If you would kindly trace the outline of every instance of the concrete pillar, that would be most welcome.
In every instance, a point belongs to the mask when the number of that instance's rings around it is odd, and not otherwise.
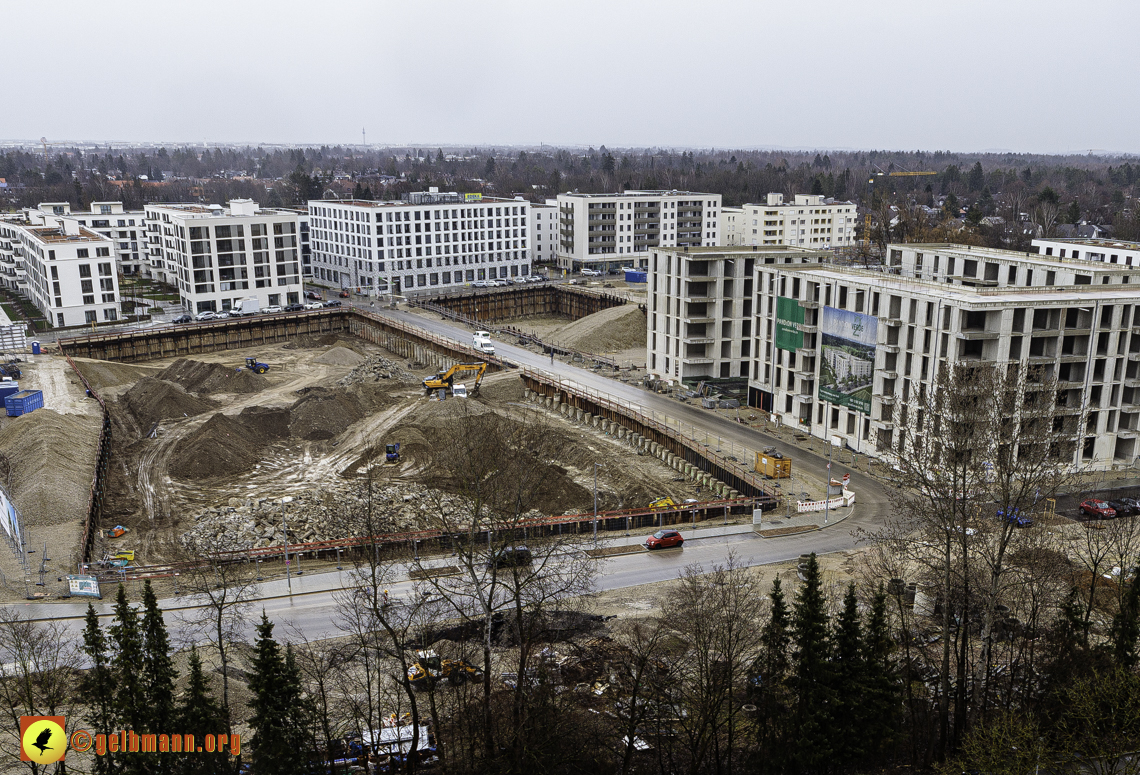
[[[729,489],[728,497],[735,499],[741,497],[741,495],[739,491],[735,489]]]
[[[564,416],[569,416],[570,412],[570,407],[566,404],[561,404],[559,408],[560,413]]]
[[[575,408],[575,419],[578,423],[582,422],[585,415],[585,412],[580,408]]]

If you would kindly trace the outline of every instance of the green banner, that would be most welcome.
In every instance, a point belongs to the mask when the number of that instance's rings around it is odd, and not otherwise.
[[[777,297],[775,344],[776,348],[788,351],[794,351],[803,347],[803,334],[804,312],[797,299],[782,297]]]

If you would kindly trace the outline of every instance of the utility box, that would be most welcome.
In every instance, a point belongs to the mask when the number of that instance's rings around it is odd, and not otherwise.
[[[43,392],[39,390],[25,390],[5,397],[4,399],[7,416],[14,417],[24,415],[44,406]]]
[[[787,478],[791,476],[791,458],[780,455],[780,453],[761,453],[756,453],[755,471],[764,475],[775,479],[782,478]]]

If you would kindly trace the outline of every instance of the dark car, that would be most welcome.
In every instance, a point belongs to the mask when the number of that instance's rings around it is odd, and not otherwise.
[[[1118,517],[1126,517],[1135,516],[1140,513],[1140,508],[1129,502],[1131,499],[1107,501],[1108,505],[1115,511]]]
[[[308,291],[304,293],[306,298],[313,300],[321,300],[322,298],[321,293],[314,291]]]
[[[184,314],[173,319],[172,323],[177,324],[181,324],[193,322],[194,318],[190,315]]]
[[[304,305],[300,303],[294,303],[288,305],[284,307],[284,312],[295,312],[304,310]]]
[[[1106,502],[1101,500],[1092,499],[1081,502],[1079,510],[1090,517],[1104,519],[1111,519],[1117,516],[1116,511]]]
[[[667,529],[662,529],[650,536],[645,543],[646,548],[651,550],[656,549],[675,547],[679,547],[683,545],[684,539],[677,530]]]
[[[342,306],[342,302],[338,300],[330,300],[325,302],[324,303],[323,307],[338,307]]]
[[[343,290],[339,293],[340,298],[349,298],[350,294],[347,290]]]
[[[533,562],[533,558],[531,550],[525,546],[516,546],[512,547],[506,547],[493,553],[486,563],[487,568],[508,567],[515,567],[529,565]]]

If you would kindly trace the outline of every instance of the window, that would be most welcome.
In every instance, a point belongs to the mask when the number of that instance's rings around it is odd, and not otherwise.
[[[84,248],[79,248],[76,253],[77,258],[89,258],[89,253],[88,249]]]
[[[100,276],[110,277],[112,274],[111,263],[100,263],[98,266]]]
[[[114,321],[117,319],[116,310],[113,308],[107,308],[103,310],[104,320],[109,321]]]
[[[85,323],[97,323],[97,315],[96,311],[92,310],[88,310],[84,312],[85,316]]]

